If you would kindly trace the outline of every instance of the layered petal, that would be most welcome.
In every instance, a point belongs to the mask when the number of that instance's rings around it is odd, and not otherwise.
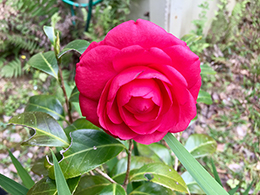
[[[159,141],[169,132],[165,131],[167,132],[161,132],[155,131],[154,133],[150,134],[143,135],[139,135],[133,138],[136,142],[143,144],[149,144],[154,143]]]
[[[187,128],[190,122],[196,115],[196,101],[201,84],[200,69],[200,62],[197,55],[191,52],[184,42],[170,34],[160,27],[146,20],[139,19],[135,22],[131,21],[126,22],[112,29],[107,35],[104,40],[98,43],[93,42],[82,55],[76,69],[76,75],[75,79],[80,95],[79,100],[82,114],[88,120],[96,125],[101,127],[109,134],[122,140],[133,139],[138,142],[144,144],[149,144],[159,141],[169,132],[174,133],[182,131]]]
[[[186,45],[186,43],[177,38],[171,34],[166,32],[163,28],[160,27],[155,24],[148,21],[142,19],[138,19],[136,22],[132,20],[121,24],[114,28],[110,31],[107,34],[104,40],[104,44],[112,46],[117,48],[120,49],[130,46],[135,45],[139,45],[144,48],[147,49],[152,47],[165,48],[174,45]]]
[[[132,66],[146,66],[150,64],[167,65],[172,65],[172,60],[162,49],[155,47],[154,47],[147,49],[142,48],[140,45],[133,45],[122,49],[118,54],[113,61],[113,66],[115,70],[119,72],[123,70]]]
[[[113,67],[112,62],[115,55],[120,51],[113,47],[100,45],[94,48],[87,52],[80,61],[77,65],[76,72],[75,81],[78,89],[82,95],[89,98],[94,100],[98,100],[105,86],[109,79],[113,78],[117,74]]]
[[[90,99],[84,96],[80,93],[79,98],[80,110],[81,108],[82,115],[86,117],[86,119],[93,123],[94,125],[99,126],[99,120],[97,114],[97,110],[98,102]]]
[[[192,94],[196,100],[200,86],[198,81],[201,81],[200,74],[201,70],[200,69],[200,63],[199,58],[197,55],[190,51],[190,50],[187,46],[177,45],[176,46],[172,46],[164,49],[165,52],[171,57],[172,61],[172,66],[185,77],[186,80],[188,85],[188,89],[192,89]]]

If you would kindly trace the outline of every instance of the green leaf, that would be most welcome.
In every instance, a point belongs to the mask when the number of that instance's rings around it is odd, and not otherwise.
[[[252,187],[252,186],[254,182],[254,179],[250,184],[242,195],[248,195],[249,192]]]
[[[202,64],[204,65],[201,65],[201,74],[204,75],[215,75],[216,73],[216,71],[210,66],[206,64]]]
[[[28,64],[34,68],[35,68],[44,72],[58,79],[58,66],[57,61],[55,55],[53,51],[48,51],[50,52],[43,53],[39,53],[35,55],[31,58],[30,59],[27,63]]]
[[[3,190],[4,189],[9,193],[13,195],[25,195],[28,191],[28,189],[20,184],[9,178],[5,176],[0,173],[0,184],[2,188],[3,186]]]
[[[127,169],[127,157],[123,158],[121,158],[117,163],[111,172],[111,174],[112,178],[119,183],[123,184],[125,178],[125,174]],[[130,170],[138,169],[142,167],[143,165],[148,164],[154,162],[156,162],[152,159],[147,157],[141,156],[132,156],[131,159]]]
[[[71,193],[68,186],[63,174],[60,167],[55,155],[54,154],[52,150],[51,153],[52,151],[52,155],[54,166],[54,170],[55,180],[57,188],[58,194],[61,195],[71,195]]]
[[[65,178],[70,178],[78,176],[83,174],[99,166],[118,155],[125,147],[124,145],[111,136],[107,134],[100,130],[87,129],[78,130],[71,133],[71,138],[72,142],[70,147],[63,153],[63,160],[59,163],[62,170],[64,174]],[[54,179],[53,166],[50,170],[50,177]]]
[[[190,172],[185,171],[181,176],[185,182],[187,186],[188,187],[191,194],[205,194],[205,193],[200,187],[197,183],[192,177],[189,173]]]
[[[35,134],[29,138],[26,142],[22,143],[25,144],[43,146],[65,147],[69,147],[69,141],[65,133],[61,127],[54,118],[47,114],[42,112],[26,112],[13,117],[9,122],[9,124],[20,125],[26,126],[35,130]]]
[[[48,171],[47,167],[45,167],[46,162],[46,158],[45,156],[41,158],[36,160],[33,164],[32,168],[31,169],[32,172],[40,176],[48,176]]]
[[[141,156],[145,156],[150,158],[154,160],[156,162],[163,162],[168,165],[171,166],[173,165],[173,159],[170,152],[168,148],[163,145],[158,143],[154,143],[147,145],[139,144],[139,143],[137,144],[138,148],[138,152],[139,152]]]
[[[203,134],[192,134],[188,139],[185,145],[185,147],[193,156],[195,158],[203,157],[214,153],[216,151],[217,145],[216,141],[214,139],[207,135]]]
[[[208,92],[201,90],[200,89],[199,94],[197,100],[198,104],[199,102],[204,103],[208,105],[211,105],[213,103],[212,100],[211,96]]]
[[[74,51],[75,51],[81,54],[86,50],[89,45],[89,42],[84,40],[75,40],[71,42],[65,46],[59,54],[58,57],[59,58],[65,54],[66,53],[73,50]]]
[[[224,186],[222,184],[219,176],[214,163],[212,157],[211,159],[211,163],[212,167],[215,180],[222,186]]]
[[[55,181],[49,178],[49,177],[45,177],[39,181],[28,191],[27,195],[53,195],[57,194],[57,191]]]
[[[57,195],[57,190],[55,180],[53,180],[48,177],[44,177],[39,181],[28,191],[27,195]],[[72,178],[67,180],[67,183],[69,187],[71,193],[73,193],[78,185],[80,178],[81,177],[75,177],[77,178]]]
[[[55,120],[59,120],[60,119],[65,120],[63,107],[62,106],[60,102],[55,96],[47,95],[37,95],[30,97],[29,101],[25,109],[25,112],[36,111],[40,112],[44,112],[52,116]]]
[[[43,26],[43,29],[46,35],[54,47],[56,41],[54,40],[56,40],[55,31],[54,33],[54,28],[50,26]]]
[[[175,154],[182,164],[196,181],[206,194],[215,195],[220,195],[218,194],[224,195],[228,195],[228,194],[215,180],[199,163],[184,147],[171,133],[168,133],[164,138],[167,143],[171,149]]]
[[[148,182],[144,184],[137,188],[128,195],[175,195],[175,194],[171,189],[167,188],[164,187],[158,184],[150,182]]]
[[[64,129],[65,132],[68,138],[70,139],[69,133],[75,131],[75,130],[84,129],[101,129],[99,128],[88,121],[84,118],[79,118],[81,119],[78,119],[75,121],[70,125]]]
[[[103,177],[99,175],[93,175],[95,176],[90,175],[86,175],[82,177],[76,190],[74,194],[77,195],[87,195],[85,194],[92,195],[96,195],[100,193],[105,187],[111,184],[108,180]]]
[[[79,102],[79,92],[76,86],[73,88],[73,90],[69,99],[70,102]]]
[[[8,151],[11,158],[12,162],[14,165],[17,171],[17,172],[21,179],[25,187],[29,189],[34,185],[34,182],[28,173],[23,167],[20,162],[16,159],[10,151]]]
[[[130,180],[131,182],[138,181],[150,181],[158,184],[175,191],[184,192],[188,193],[188,189],[185,183],[180,175],[171,167],[162,163],[151,163],[143,166],[139,169],[134,171],[133,172],[130,176]]]
[[[114,183],[112,184],[111,184],[107,186],[104,188],[103,189],[99,194],[100,195],[126,195],[126,193],[123,187],[115,183]]]

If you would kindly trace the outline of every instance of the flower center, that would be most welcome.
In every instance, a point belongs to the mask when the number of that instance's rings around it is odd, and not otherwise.
[[[154,107],[154,103],[151,99],[151,98],[148,99],[140,97],[131,97],[130,101],[124,106],[124,107],[132,113],[135,114],[144,114],[150,112]]]

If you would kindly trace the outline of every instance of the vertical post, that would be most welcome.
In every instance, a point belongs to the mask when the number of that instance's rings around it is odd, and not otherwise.
[[[93,0],[89,0],[88,11],[87,21],[86,24],[85,31],[88,32],[88,29],[90,24],[91,16],[92,12]]]

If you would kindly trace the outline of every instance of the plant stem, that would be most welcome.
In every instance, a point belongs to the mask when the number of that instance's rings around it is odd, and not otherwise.
[[[73,123],[73,120],[71,114],[71,105],[68,99],[68,97],[65,89],[64,80],[62,74],[62,70],[59,62],[58,60],[59,71],[61,86],[65,99],[66,106],[68,114],[70,124],[71,123]]]
[[[112,183],[116,183],[114,180],[105,173],[100,170],[101,169],[96,168],[95,171],[96,171],[101,175]]]
[[[127,186],[129,182],[130,164],[131,166],[131,155],[132,151],[133,141],[131,138],[129,141],[128,157],[127,165],[127,169],[125,179],[123,185],[123,187],[126,191]]]
[[[68,114],[69,119],[69,123],[73,123],[73,120],[71,114],[71,105],[68,99],[68,98],[65,88],[64,81],[62,73],[61,63],[61,59],[58,56],[59,51],[60,53],[60,43],[59,32],[57,32],[57,33],[54,45],[53,44],[54,48],[54,51],[58,66],[59,70],[60,84],[61,87],[65,98],[65,101]],[[68,121],[66,120],[65,120],[66,122]]]

